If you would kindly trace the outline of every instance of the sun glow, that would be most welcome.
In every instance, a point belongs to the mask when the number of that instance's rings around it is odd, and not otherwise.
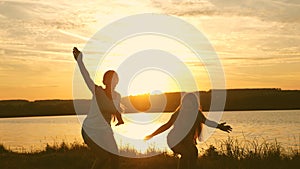
[[[131,95],[144,94],[142,93],[156,94],[160,94],[164,92],[169,92],[180,91],[180,90],[176,81],[176,80],[166,73],[160,70],[147,70],[140,72],[131,80],[129,88],[129,92]]]
[[[180,82],[185,81],[186,74],[184,73],[183,67],[189,69],[192,75],[198,83],[198,79],[201,79],[201,86],[207,86],[202,84],[209,81],[205,67],[201,66],[197,66],[189,63],[200,63],[197,65],[201,65],[199,58],[186,46],[178,41],[175,40],[168,37],[156,35],[143,35],[139,36],[131,37],[120,42],[107,52],[99,62],[94,76],[96,83],[101,84],[104,72],[111,69],[116,70],[119,75],[120,81],[116,89],[122,96],[142,94],[146,93],[153,94],[159,94],[165,92],[175,92],[182,91],[181,89]],[[158,68],[147,67],[135,73],[129,84],[123,84],[124,78],[128,73],[126,69],[122,69],[122,71],[118,71],[120,67],[131,66],[137,66],[133,64],[127,65],[124,64],[129,58],[138,53],[151,50],[160,50],[174,56],[175,59],[182,63],[182,67],[176,67],[176,77],[165,70],[161,70]],[[91,44],[86,50],[86,55],[90,54],[91,62],[93,66],[103,51],[98,47],[102,45],[95,42],[95,44]],[[187,85],[183,87],[188,91],[193,91],[197,89],[195,89]],[[174,66],[171,61],[169,65],[165,66]],[[162,53],[161,57],[165,57]]]
[[[120,149],[125,148],[133,148],[141,153],[145,153],[149,150],[153,148],[158,150],[164,150],[168,148],[166,141],[166,136],[168,132],[165,132],[158,135],[147,141],[143,140],[145,136],[151,134],[155,130],[163,123],[167,121],[170,115],[163,113],[141,113],[137,114],[123,114],[122,116],[124,120],[124,124],[120,126],[115,127],[113,122],[112,127],[115,133],[114,135],[118,145]]]

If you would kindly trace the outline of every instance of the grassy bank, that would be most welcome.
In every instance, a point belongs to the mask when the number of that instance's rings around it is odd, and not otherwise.
[[[300,164],[300,156],[299,149],[289,150],[289,153],[280,146],[277,142],[269,143],[265,142],[260,144],[256,141],[247,142],[247,144],[238,142],[239,141],[228,138],[228,140],[220,142],[219,150],[213,146],[210,146],[198,160],[199,168],[212,169],[274,169],[299,168]],[[21,153],[12,152],[3,146],[0,146],[0,168],[3,169],[70,169],[90,169],[94,159],[93,155],[85,145],[76,143],[69,145],[63,143],[59,145],[46,146],[45,150],[39,152]],[[163,153],[162,154],[146,158],[121,158],[121,168],[140,169],[164,169],[175,168],[179,158]],[[128,148],[124,148],[121,153],[133,153],[138,154],[140,153]],[[148,152],[153,154],[153,149]]]

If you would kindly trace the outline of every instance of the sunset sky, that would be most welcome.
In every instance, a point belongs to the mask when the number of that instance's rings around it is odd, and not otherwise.
[[[205,35],[215,49],[222,63],[226,79],[226,88],[267,88],[300,89],[300,0],[189,0],[185,1],[173,0],[162,1],[148,0],[127,2],[123,1],[89,1],[53,0],[49,2],[36,0],[28,1],[14,0],[16,1],[0,1],[0,77],[1,81],[0,88],[0,99],[26,99],[30,100],[45,99],[72,99],[72,85],[75,63],[71,52],[74,45],[82,49],[91,37],[104,26],[118,19],[135,14],[150,13],[166,14],[177,17],[186,21],[194,26]],[[197,81],[200,90],[210,90],[209,76],[204,74],[205,70],[202,66],[194,75],[201,80]],[[144,41],[152,37],[144,37],[144,39],[131,39],[131,44],[139,43],[138,40]],[[187,64],[191,65],[191,69],[197,70],[193,65],[193,61],[186,59]],[[149,83],[145,81],[142,74],[135,81]],[[118,47],[124,50],[129,42],[125,42]],[[165,75],[158,75],[152,72],[152,76],[164,79]],[[176,87],[170,88],[165,91],[176,91]],[[151,77],[151,72],[147,72],[144,76]],[[170,42],[168,47],[177,49]],[[144,84],[135,83],[139,86],[143,86]],[[156,38],[151,38],[154,43]]]

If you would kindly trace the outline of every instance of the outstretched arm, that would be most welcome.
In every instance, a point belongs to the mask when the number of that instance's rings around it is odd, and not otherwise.
[[[74,57],[78,64],[79,68],[84,80],[88,87],[91,92],[94,93],[95,91],[95,84],[92,79],[91,79],[89,74],[83,62],[82,57],[82,52],[80,51],[75,47],[73,49],[73,53]]]
[[[225,122],[218,124],[217,122],[206,119],[205,124],[206,125],[210,127],[215,127],[223,131],[228,132],[228,133],[232,131],[232,130],[231,126],[227,125],[224,125],[227,123]]]
[[[145,137],[144,140],[148,140],[155,136],[156,135],[157,135],[165,131],[171,127],[173,125],[171,123],[167,122],[167,123],[158,128],[158,129],[151,134]]]
[[[151,134],[145,137],[144,140],[148,140],[155,136],[156,135],[157,135],[165,131],[171,127],[174,123],[175,122],[175,118],[171,118],[174,116],[172,116],[169,121],[160,127],[155,131]]]
[[[220,124],[216,127],[223,131],[228,132],[228,133],[232,131],[232,127],[228,125],[224,125],[227,123],[225,122],[224,122]]]

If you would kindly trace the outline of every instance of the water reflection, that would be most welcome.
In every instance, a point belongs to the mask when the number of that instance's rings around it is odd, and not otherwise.
[[[211,144],[215,145],[219,140],[226,140],[228,136],[235,138],[242,141],[247,140],[259,139],[265,141],[275,142],[275,138],[284,148],[299,148],[300,134],[299,136],[300,126],[300,110],[290,110],[288,111],[248,111],[226,112],[223,114],[222,121],[228,122],[233,128],[233,132],[229,134],[216,130],[212,136],[206,142],[198,144],[199,150],[204,149]],[[9,148],[15,151],[36,151],[44,149],[47,144],[58,144],[62,142],[71,143],[77,142],[81,144],[83,141],[81,137],[81,125],[76,116],[53,116],[49,117],[36,117],[14,118],[0,118],[0,143]],[[152,132],[170,117],[170,113],[141,113],[137,114],[127,114],[124,116],[125,124],[112,129],[116,132],[115,136],[119,147],[134,147],[139,151],[144,152],[150,147],[154,146],[159,149],[163,150],[167,149],[166,138],[167,132],[160,135],[147,142],[143,141],[144,136]],[[86,116],[81,116],[78,118],[82,119]]]

